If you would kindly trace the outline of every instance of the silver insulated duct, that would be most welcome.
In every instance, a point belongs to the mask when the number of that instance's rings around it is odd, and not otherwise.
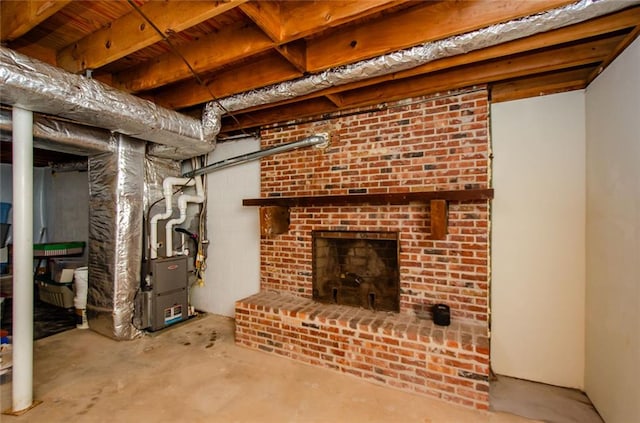
[[[23,55],[4,47],[0,47],[0,98],[4,104],[15,105],[36,112],[63,117],[166,146],[171,148],[167,155],[183,149],[188,150],[192,157],[208,153],[215,148],[215,138],[220,128],[219,115],[205,114],[202,121],[158,106],[151,102],[120,91],[92,79],[70,73],[32,58]]]
[[[219,100],[219,104],[226,110],[231,112],[261,105],[282,101],[316,92],[328,88],[409,69],[443,58],[459,55],[581,22],[626,8],[640,2],[635,0],[630,1],[608,0],[583,0],[570,5],[534,15],[494,25],[474,31],[425,44],[336,68],[294,80],[232,96]],[[212,102],[210,106],[214,108],[221,107]]]
[[[87,315],[92,329],[104,335],[117,339],[134,339],[142,334],[132,324],[134,312],[134,299],[140,284],[140,266],[142,259],[142,226],[144,209],[145,143],[130,138],[123,135],[113,135],[114,152],[100,154],[89,157],[89,182],[90,186],[89,209],[89,286],[87,304]]]

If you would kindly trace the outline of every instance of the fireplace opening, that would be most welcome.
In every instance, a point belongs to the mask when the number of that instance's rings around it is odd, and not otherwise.
[[[320,302],[332,303],[383,311],[399,312],[398,232],[382,232],[324,231],[313,231],[313,299]]]

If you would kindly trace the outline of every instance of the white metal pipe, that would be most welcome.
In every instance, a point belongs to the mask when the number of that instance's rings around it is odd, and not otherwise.
[[[173,227],[182,223],[186,220],[187,208],[187,203],[203,203],[205,196],[201,176],[195,176],[196,195],[190,195],[184,194],[179,197],[178,202],[178,206],[180,213],[179,217],[168,221],[165,227],[165,241],[166,245],[165,247],[166,257],[173,257]]]
[[[158,250],[157,231],[157,221],[170,218],[173,212],[172,203],[173,191],[175,186],[193,186],[196,182],[191,178],[168,177],[163,180],[163,194],[165,201],[165,210],[163,213],[159,213],[153,216],[150,221],[150,259],[156,259]],[[166,240],[164,241],[167,243],[170,241]]]
[[[13,354],[12,411],[16,412],[30,408],[33,402],[33,309],[34,293],[33,268],[33,112],[15,107],[13,111],[13,229],[13,260],[14,264],[13,279]]]

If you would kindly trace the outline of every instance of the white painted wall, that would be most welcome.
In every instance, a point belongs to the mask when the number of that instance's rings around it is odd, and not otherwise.
[[[586,357],[585,384],[586,392],[607,423],[640,422],[640,39],[636,39],[588,88],[586,97],[587,135],[587,222]]]
[[[259,228],[259,214],[256,207],[242,207],[242,199],[260,197],[260,161],[254,161],[211,173],[207,177],[207,222],[209,245],[204,287],[194,287],[192,293],[192,303],[197,309],[227,316],[234,316],[234,303],[238,300],[258,292],[260,283],[259,276],[260,257],[259,252],[260,237]],[[254,138],[220,143],[210,156],[210,163],[261,149],[259,140]]]
[[[585,226],[585,135],[584,90],[496,104],[491,107],[491,125],[494,160],[493,164],[495,196],[492,209],[491,358],[492,368],[496,373],[560,386],[582,388],[584,376]]]

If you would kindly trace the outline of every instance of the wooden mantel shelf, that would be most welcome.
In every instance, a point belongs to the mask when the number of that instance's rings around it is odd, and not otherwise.
[[[425,202],[433,200],[458,201],[464,201],[488,199],[492,199],[494,194],[494,189],[470,189],[468,190],[438,191],[423,191],[375,194],[355,194],[320,196],[278,197],[243,199],[243,206],[270,206],[293,207],[308,207],[328,205],[342,205],[365,204],[379,205],[386,204],[406,204],[412,202]]]
[[[373,194],[358,194],[319,196],[275,197],[248,199],[243,199],[243,206],[260,206],[261,226],[261,233],[265,236],[271,236],[287,232],[289,228],[290,207],[308,207],[328,205],[350,205],[359,204],[382,205],[391,204],[389,205],[407,204],[411,202],[430,202],[431,238],[437,240],[445,239],[448,227],[448,201],[457,201],[487,200],[493,198],[494,189],[470,189],[468,190],[442,191],[422,191],[395,193]]]

